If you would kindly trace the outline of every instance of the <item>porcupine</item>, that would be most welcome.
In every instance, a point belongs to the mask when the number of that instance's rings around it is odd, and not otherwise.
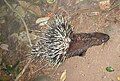
[[[49,23],[47,24],[48,28],[43,34],[43,37],[40,38],[33,47],[32,49],[32,53],[31,54],[35,57],[39,57],[47,59],[49,62],[55,65],[56,65],[62,62],[63,60],[64,62],[65,56],[69,47],[69,44],[71,41],[70,37],[73,32],[72,28],[68,21],[62,16],[55,15],[55,16],[52,23]]]
[[[55,16],[55,17],[52,23],[48,25],[49,27],[46,32],[45,32],[43,37],[39,39],[35,46],[35,48],[33,48],[32,55],[36,56],[37,57],[41,56],[42,58],[46,58],[49,62],[55,65],[59,64],[64,61],[64,59],[76,56],[83,56],[87,50],[89,48],[93,46],[97,46],[108,41],[110,37],[106,34],[97,32],[89,33],[74,33],[71,26],[66,19],[61,16]]]

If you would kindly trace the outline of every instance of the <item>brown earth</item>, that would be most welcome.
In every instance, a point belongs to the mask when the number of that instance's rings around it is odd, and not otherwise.
[[[55,81],[60,81],[60,77],[64,70],[68,71],[67,72],[66,75],[68,76],[67,77],[65,81],[120,81],[116,78],[119,77],[120,77],[120,7],[115,8],[110,11],[109,9],[104,10],[100,9],[99,2],[103,0],[60,0],[59,1],[59,5],[55,6],[56,8],[52,11],[56,11],[58,10],[54,10],[58,8],[62,11],[65,11],[70,18],[71,24],[72,24],[74,28],[74,32],[84,33],[89,32],[100,32],[108,34],[110,36],[110,40],[106,43],[98,46],[94,46],[88,49],[85,56],[83,57],[78,57],[78,56],[67,59],[55,72],[54,76],[52,76]],[[37,73],[37,72],[33,75],[32,76],[32,72],[34,73],[35,70],[40,68],[42,67],[42,63],[37,63],[33,62],[26,71],[24,75],[22,75],[23,80],[22,78],[20,81],[28,81],[28,79],[29,79],[40,74],[49,74],[49,67],[45,67],[47,68],[47,70],[43,68],[40,72]],[[23,61],[23,65],[21,62],[21,67],[25,66],[25,65],[27,62],[25,58],[22,57],[26,54],[28,53],[25,51],[18,50],[18,52],[12,52],[11,55],[13,54],[12,61],[9,60],[9,59],[11,58],[7,59],[7,56],[4,57],[11,62],[14,61],[14,63],[16,59]],[[111,72],[106,71],[106,67],[108,67],[111,66],[114,70],[115,71]],[[23,45],[22,47],[20,43],[19,47],[25,50],[26,47]],[[13,49],[17,49],[17,46],[13,48]],[[38,81],[45,81],[43,80],[35,80]],[[120,2],[119,0],[117,0],[115,1]],[[115,0],[110,0],[113,2]]]
[[[120,23],[114,24],[116,23],[114,23],[111,24],[110,22],[109,27],[105,28],[104,27],[102,31],[108,34],[109,36],[110,34],[110,39],[106,44],[98,46],[91,47],[91,48],[87,50],[86,55],[83,57],[74,57],[69,59],[58,69],[58,73],[62,71],[63,72],[66,68],[67,72],[67,77],[66,81],[117,81],[117,77],[120,76],[120,63],[119,65],[120,61],[120,40],[119,42],[120,38]],[[106,71],[106,67],[109,67],[107,66],[112,66],[115,70],[116,71],[112,72],[111,73]],[[83,31],[91,31],[87,29],[89,28],[87,28]],[[93,28],[94,30],[94,27]],[[95,28],[96,30],[96,27]]]
[[[85,56],[83,57],[79,57],[77,56],[69,59],[61,66],[59,68],[56,73],[57,77],[57,80],[55,81],[61,81],[59,80],[61,75],[64,71],[65,70],[67,70],[67,77],[65,81],[118,81],[117,77],[120,77],[120,40],[120,11],[117,11],[117,12],[114,10],[106,13],[102,12],[97,15],[93,15],[93,12],[98,10],[96,10],[92,11],[92,9],[89,11],[84,13],[80,12],[79,12],[77,16],[74,16],[73,20],[74,28],[75,26],[74,30],[77,32],[94,32],[96,31],[105,33],[109,35],[110,36],[110,40],[106,43],[102,45],[98,46],[95,46],[88,49]],[[106,67],[108,67],[111,66],[114,70],[115,71],[111,72],[106,71]],[[116,20],[117,18],[117,22]]]

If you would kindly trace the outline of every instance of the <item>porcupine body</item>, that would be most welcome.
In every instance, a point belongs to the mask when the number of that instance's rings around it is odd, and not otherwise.
[[[32,53],[32,54],[34,57],[38,57],[42,58],[41,57],[46,59],[51,63],[55,65],[56,65],[62,62],[65,58],[65,56],[69,47],[69,44],[71,41],[70,37],[72,33],[72,29],[71,25],[69,25],[67,20],[61,16],[56,15],[53,20],[54,21],[47,26],[49,26],[47,30],[44,32],[42,37],[39,37],[41,38],[37,41],[35,46],[33,46]]]

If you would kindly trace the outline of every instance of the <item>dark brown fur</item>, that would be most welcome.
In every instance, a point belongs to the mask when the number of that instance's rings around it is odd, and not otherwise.
[[[69,47],[66,57],[67,55],[67,58],[75,56],[83,56],[87,50],[89,48],[93,46],[97,46],[107,42],[108,41],[110,37],[106,34],[97,32],[93,32],[95,33],[81,33],[73,34],[72,38],[72,42],[70,44],[70,49]]]

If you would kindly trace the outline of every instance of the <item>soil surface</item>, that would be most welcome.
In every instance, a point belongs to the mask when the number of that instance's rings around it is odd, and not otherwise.
[[[67,71],[66,76],[67,74],[67,77],[65,81],[118,81],[117,77],[119,77],[120,75],[120,41],[119,41],[120,39],[120,10],[116,12],[115,10],[109,12],[103,13],[105,12],[101,12],[101,13],[97,15],[93,15],[93,12],[99,11],[96,9],[94,10],[90,9],[90,11],[86,11],[85,13],[82,13],[82,11],[78,11],[79,13],[73,19],[73,23],[75,28],[74,29],[75,31],[80,33],[81,32],[93,32],[97,31],[98,32],[102,32],[107,34],[110,36],[110,40],[106,43],[99,46],[94,46],[88,49],[85,56],[83,57],[78,57],[80,56],[73,57],[69,59],[59,67],[56,73],[57,77],[57,80],[55,81],[59,81],[59,79],[61,75],[64,71],[65,70]],[[113,70],[115,71],[111,72],[106,71],[106,67],[108,67],[110,66],[115,69]],[[119,20],[119,21],[115,22],[114,21],[115,18]]]
[[[66,69],[67,71],[67,77],[66,81],[117,81],[117,77],[120,76],[120,69],[119,65],[120,61],[120,40],[119,42],[120,38],[120,23],[114,24],[116,23],[109,23],[108,26],[110,27],[102,27],[102,30],[98,30],[98,31],[107,33],[110,37],[110,40],[105,44],[99,46],[95,46],[88,49],[85,56],[83,57],[79,57],[77,56],[69,59],[59,68],[57,72],[58,72],[58,74],[62,72]],[[84,32],[82,31],[87,32],[85,31],[90,32],[95,29],[99,27],[95,26],[97,27],[92,27],[92,29],[90,30],[88,30],[87,25],[86,27],[84,23],[84,29],[86,30],[82,30],[80,31]],[[107,66],[111,66],[113,67],[115,71],[113,72],[108,72],[106,71],[106,67],[109,67]],[[80,27],[82,25],[81,23]],[[82,29],[81,27],[80,29]]]
[[[85,56],[81,56],[81,57],[78,56],[72,57],[68,59],[62,64],[58,67],[56,71],[53,71],[50,66],[44,66],[45,64],[46,63],[42,62],[33,61],[26,70],[25,72],[20,79],[20,81],[60,81],[60,78],[65,69],[66,71],[66,76],[67,76],[65,81],[120,81],[120,6],[115,6],[119,3],[120,5],[120,0],[111,0],[104,5],[100,5],[103,0],[54,0],[58,3],[56,5],[56,3],[52,5],[51,2],[49,5],[43,4],[40,5],[41,9],[39,16],[46,16],[46,13],[50,12],[60,14],[60,13],[64,14],[65,12],[66,17],[68,17],[71,22],[71,24],[73,27],[75,33],[86,33],[99,32],[104,33],[110,36],[110,39],[104,44],[97,46],[90,47],[86,52]],[[19,41],[15,39],[15,37],[17,38],[16,34],[12,34],[10,30],[11,30],[15,33],[17,28],[13,28],[13,26],[8,26],[5,24],[4,26],[2,22],[2,25],[0,25],[0,34],[3,33],[7,35],[3,36],[8,39],[4,43],[8,44],[10,49],[9,51],[1,51],[0,49],[0,57],[1,57],[2,57],[8,61],[8,65],[16,63],[16,60],[20,60],[20,70],[26,65],[27,61],[26,57],[28,53],[29,48],[26,46],[26,42],[24,43],[19,43]],[[115,70],[109,73],[106,69],[107,67],[111,67]],[[33,79],[39,75],[43,74],[41,79]],[[0,72],[0,78],[6,72]],[[43,76],[48,74],[52,74],[50,79],[50,77]],[[31,20],[33,19],[29,19],[30,23],[36,23]],[[20,32],[24,30],[24,28],[21,28]],[[43,13],[44,9],[45,10],[47,11]],[[29,27],[32,24],[28,24]],[[35,9],[37,10],[38,5]],[[12,40],[10,38],[13,36]],[[52,78],[54,80],[49,80]],[[108,1],[110,0],[106,0],[104,1]],[[51,14],[47,14],[47,16],[49,15]],[[0,59],[0,63],[1,62],[1,58]],[[10,78],[13,76],[9,76]],[[23,25],[20,26],[23,27]],[[17,26],[16,24],[15,27]],[[40,70],[38,71],[35,70]],[[8,81],[10,80],[5,80]]]

